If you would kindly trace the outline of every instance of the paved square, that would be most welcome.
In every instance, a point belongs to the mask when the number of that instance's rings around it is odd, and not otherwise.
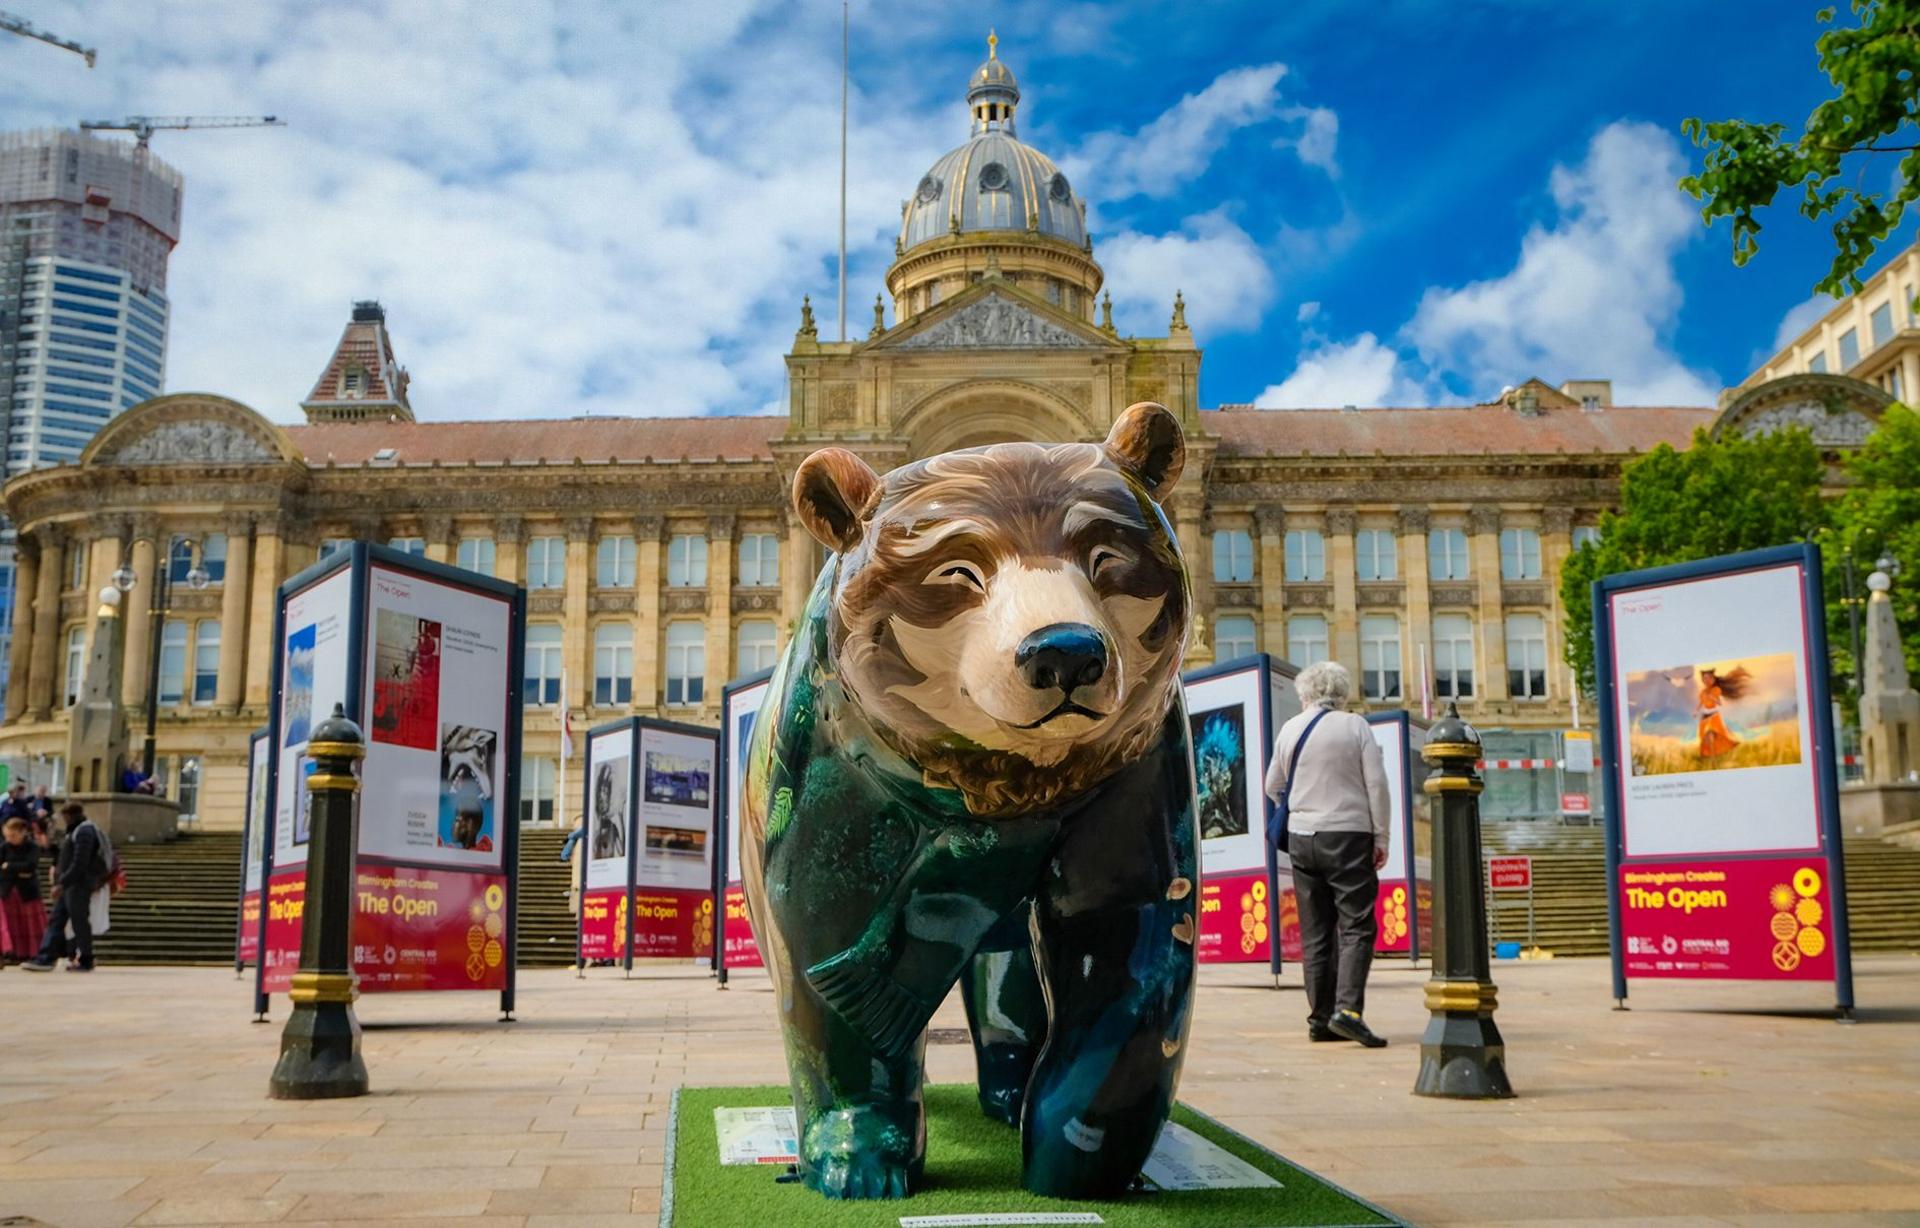
[[[60,1228],[264,1222],[369,1224],[429,1217],[494,1226],[657,1224],[667,1104],[676,1085],[784,1082],[771,993],[760,973],[741,973],[724,993],[696,969],[650,969],[626,982],[617,973],[523,972],[518,1023],[498,1025],[491,996],[454,994],[361,999],[374,1095],[344,1102],[282,1103],[265,1098],[286,1006],[276,999],[273,1025],[249,1023],[247,987],[219,969],[104,969],[90,977],[0,973],[0,1027],[8,1039],[0,1096],[0,1216],[29,1216]],[[1604,960],[1497,965],[1515,1101],[1465,1104],[1412,1098],[1426,972],[1377,964],[1368,1013],[1393,1046],[1377,1053],[1304,1039],[1304,1001],[1294,976],[1277,993],[1255,968],[1206,968],[1181,1098],[1414,1223],[1920,1224],[1920,959],[1876,956],[1856,965],[1863,1023],[1843,1027],[1822,1016],[1826,988],[1717,983],[1637,985],[1632,1012],[1611,1012]],[[971,1049],[945,1044],[930,1049],[932,1079],[970,1079]],[[935,1026],[962,1026],[956,997]]]

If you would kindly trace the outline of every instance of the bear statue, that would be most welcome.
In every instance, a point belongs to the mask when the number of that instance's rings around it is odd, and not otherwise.
[[[831,447],[808,456],[794,477],[796,515],[831,552],[773,680],[746,749],[741,856],[753,927],[777,989],[806,1184],[831,1198],[902,1198],[922,1180],[926,1134],[922,1093],[926,1023],[959,981],[976,1044],[982,1110],[1020,1128],[1026,1188],[1058,1198],[1114,1198],[1129,1189],[1168,1117],[1184,1055],[1195,966],[1197,825],[1193,767],[1178,675],[1190,613],[1188,576],[1161,504],[1181,475],[1186,447],[1177,418],[1158,404],[1126,409],[1103,444],[1001,443],[938,455],[880,476],[851,452]]]

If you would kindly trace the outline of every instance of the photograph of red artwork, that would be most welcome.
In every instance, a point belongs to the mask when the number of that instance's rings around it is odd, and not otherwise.
[[[441,631],[440,622],[381,608],[376,615],[372,737],[376,742],[427,750],[437,748]]]

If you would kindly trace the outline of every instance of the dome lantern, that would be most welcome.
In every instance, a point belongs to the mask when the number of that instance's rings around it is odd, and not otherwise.
[[[967,99],[974,120],[972,130],[973,136],[996,130],[1012,134],[1014,130],[1014,117],[1020,94],[1014,75],[997,57],[997,35],[990,29],[988,40],[989,56],[970,77]]]

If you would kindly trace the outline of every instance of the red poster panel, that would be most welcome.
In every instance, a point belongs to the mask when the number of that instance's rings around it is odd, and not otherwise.
[[[579,958],[588,962],[620,959],[624,952],[628,923],[626,890],[622,887],[585,891],[581,907]]]
[[[1404,879],[1382,878],[1376,905],[1377,934],[1375,948],[1376,953],[1411,953],[1413,932],[1417,926],[1420,951],[1424,954],[1431,951],[1432,890],[1430,880],[1422,879],[1411,885]],[[1287,892],[1284,901],[1291,906],[1293,893]],[[1297,936],[1297,918],[1291,922]]]
[[[723,952],[724,967],[763,967],[764,963],[753,933],[743,887],[738,884],[727,887],[725,897],[725,948]]]
[[[710,894],[704,891],[649,888],[638,888],[633,895],[632,922],[633,953],[635,958],[704,958],[710,954],[712,941],[712,912]]]
[[[1823,855],[1755,860],[1633,862],[1620,867],[1624,967],[1634,977],[1832,980],[1835,974],[1828,861]]]
[[[285,992],[298,965],[305,886],[305,866],[300,865],[289,870],[273,874],[268,880],[265,937],[266,948],[261,957],[262,989],[268,993]]]
[[[257,891],[243,893],[240,906],[241,921],[237,946],[237,960],[244,964],[251,964],[257,959],[259,943],[259,925],[261,901],[261,893]]]
[[[1297,962],[1304,958],[1296,892],[1291,886],[1281,888],[1279,906],[1281,953],[1283,960]]]
[[[1269,961],[1273,913],[1265,872],[1222,874],[1203,879],[1201,890],[1198,959],[1204,963]]]
[[[352,931],[354,967],[362,992],[462,989],[504,989],[506,982],[506,876],[362,863],[355,873],[356,914]]]

